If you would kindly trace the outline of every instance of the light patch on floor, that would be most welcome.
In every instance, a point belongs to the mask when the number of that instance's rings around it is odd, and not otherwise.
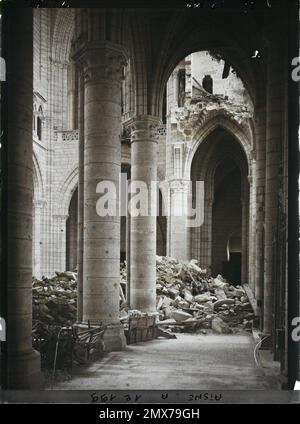
[[[151,390],[185,390],[189,389],[208,390],[255,390],[280,389],[275,377],[266,374],[262,368],[256,366],[253,355],[254,343],[250,334],[215,335],[204,335],[178,334],[176,339],[160,339],[128,346],[124,351],[107,353],[100,361],[76,371],[72,380],[58,384],[52,389],[77,390]]]

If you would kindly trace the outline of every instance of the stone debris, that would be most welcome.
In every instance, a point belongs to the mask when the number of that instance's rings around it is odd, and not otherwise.
[[[212,329],[215,333],[222,334],[227,334],[231,333],[231,330],[228,324],[225,322],[219,317],[215,317],[212,321],[211,323]]]
[[[242,287],[230,285],[220,274],[215,278],[210,277],[198,264],[195,259],[188,262],[182,262],[170,257],[157,257],[157,272],[156,283],[158,323],[164,331],[181,332],[202,332],[206,330],[212,330],[218,333],[241,329],[251,330],[253,320],[255,316],[246,293]],[[77,272],[56,272],[55,276],[51,278],[33,279],[32,293],[33,297],[33,340],[40,340],[52,338],[56,339],[59,328],[73,325],[76,321],[77,301]],[[137,310],[129,310],[124,300],[123,293],[120,290],[120,322],[126,322],[130,316],[141,316],[141,312]],[[122,289],[126,293],[126,264],[122,264],[120,271],[120,281]]]
[[[174,332],[201,332],[209,329],[215,332],[224,334],[241,329],[251,330],[254,314],[243,287],[229,284],[220,274],[215,279],[207,274],[206,270],[201,269],[196,260],[182,262],[170,257],[163,257],[157,256],[156,261],[157,268],[156,285],[157,301],[156,306],[159,317],[158,324],[161,328],[167,328]],[[126,281],[126,269],[124,266],[121,271],[122,280]]]
[[[183,311],[174,309],[171,313],[172,317],[174,318],[176,322],[186,321],[188,318],[192,318],[192,315]]]
[[[33,278],[32,292],[33,300],[33,321],[39,321],[45,324],[60,326],[67,326],[72,324],[76,321],[77,301],[77,274],[72,272],[56,272],[56,276],[49,278],[44,277],[40,280]]]

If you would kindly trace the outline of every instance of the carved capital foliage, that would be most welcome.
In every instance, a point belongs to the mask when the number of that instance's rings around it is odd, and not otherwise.
[[[187,193],[189,189],[190,185],[190,181],[186,180],[171,180],[169,184],[170,184],[170,188],[172,192],[174,192]]]
[[[129,121],[127,125],[131,132],[131,142],[135,142],[140,140],[144,141],[148,140],[158,142],[159,133],[157,131],[161,123],[159,118],[154,116],[146,115],[138,116]]]
[[[121,46],[113,43],[107,42],[87,42],[81,45],[73,55],[73,58],[76,62],[78,67],[82,69],[85,83],[99,80],[108,81],[108,80],[120,83],[124,76],[124,68],[127,63],[127,54],[125,48]]]

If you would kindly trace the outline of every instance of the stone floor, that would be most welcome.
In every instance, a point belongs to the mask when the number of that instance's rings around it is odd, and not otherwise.
[[[194,389],[203,390],[250,390],[281,389],[275,376],[276,372],[265,372],[264,367],[257,367],[253,357],[254,341],[249,333],[221,335],[210,334],[206,335],[178,334],[176,339],[160,339],[128,346],[124,351],[108,353],[99,361],[88,367],[82,368],[77,370],[72,380],[56,384],[52,389],[77,390],[139,390],[143,389],[174,390]]]

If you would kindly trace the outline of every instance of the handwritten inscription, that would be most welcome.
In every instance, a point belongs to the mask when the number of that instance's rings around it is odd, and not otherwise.
[[[206,7],[206,8],[215,9],[220,8],[225,6],[226,0],[202,0],[198,1],[194,1],[186,3],[186,7],[188,8],[199,9]],[[254,8],[256,4],[256,0],[241,0],[241,5],[242,9],[246,12],[249,10],[254,9]],[[269,8],[273,7],[272,6],[272,0],[265,0],[265,5]],[[261,4],[261,0],[260,0],[260,4]]]
[[[124,402],[141,402],[145,401],[143,394],[131,393],[116,394],[112,393],[100,393],[94,392],[90,394],[91,403],[110,403],[114,402],[117,403],[121,401]],[[223,398],[222,393],[202,392],[198,393],[191,393],[186,395],[186,402],[220,402]],[[162,392],[160,393],[156,393],[157,401],[162,400],[166,400],[170,398],[170,394],[167,392]]]

